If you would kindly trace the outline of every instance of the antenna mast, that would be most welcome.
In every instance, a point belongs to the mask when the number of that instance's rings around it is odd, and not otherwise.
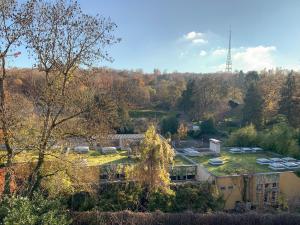
[[[229,35],[229,43],[227,57],[226,63],[226,67],[225,71],[229,73],[233,72],[232,71],[232,66],[231,51],[231,28],[230,26]]]

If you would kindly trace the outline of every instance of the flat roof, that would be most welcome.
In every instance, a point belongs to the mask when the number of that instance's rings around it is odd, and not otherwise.
[[[264,152],[250,153],[244,153],[238,154],[230,153],[229,151],[221,150],[220,156],[218,158],[224,161],[224,164],[217,167],[209,164],[209,160],[216,157],[212,155],[201,156],[195,157],[188,157],[197,163],[201,163],[209,172],[216,176],[220,176],[235,175],[253,173],[258,173],[273,172],[268,166],[270,165],[261,165],[256,162],[257,159],[262,158],[270,158],[275,157],[274,153],[268,152],[262,151]]]
[[[209,138],[209,141],[217,144],[217,143],[221,143],[221,141],[216,139],[211,138],[210,140]]]

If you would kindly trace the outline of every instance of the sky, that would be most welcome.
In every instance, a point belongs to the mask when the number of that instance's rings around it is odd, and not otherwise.
[[[233,70],[258,70],[275,68],[300,69],[300,0],[294,0],[170,0],[78,0],[84,12],[94,15],[98,13],[106,17],[110,17],[118,26],[115,35],[121,38],[121,42],[107,49],[110,55],[115,60],[111,63],[102,61],[98,66],[105,66],[117,69],[141,69],[146,72],[151,72],[156,68],[162,71],[173,72],[207,72],[224,71],[228,45],[229,28],[231,25],[232,35],[232,58]],[[30,61],[24,55],[14,63],[18,66],[26,67]]]

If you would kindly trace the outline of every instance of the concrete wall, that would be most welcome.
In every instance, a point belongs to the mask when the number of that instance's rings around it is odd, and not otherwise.
[[[244,183],[242,177],[243,176],[236,175],[238,176],[230,176],[216,177],[216,185],[220,193],[223,194],[223,197],[225,201],[225,209],[233,209],[235,206],[236,202],[240,202],[244,199],[242,198],[243,188]]]
[[[298,206],[299,208],[300,204],[300,177],[298,177],[295,173],[291,172],[284,172],[280,174],[280,191],[284,198],[288,203],[291,206],[289,207]]]
[[[199,181],[207,181],[211,182],[216,179],[215,178],[203,165],[199,164],[197,164],[197,169],[196,180]]]
[[[233,209],[236,202],[243,202],[243,194],[246,199],[244,200],[251,202],[255,206],[259,208],[267,206],[276,205],[280,201],[280,197],[283,196],[288,203],[291,210],[295,207],[300,207],[300,179],[297,175],[292,172],[285,172],[279,173],[273,172],[275,173],[261,173],[250,175],[241,175],[231,176],[215,177],[215,182],[218,189],[221,194],[222,192],[225,203],[225,209]],[[272,194],[274,194],[275,198],[272,198]],[[274,187],[271,185],[276,184]],[[244,180],[248,180],[247,182]]]

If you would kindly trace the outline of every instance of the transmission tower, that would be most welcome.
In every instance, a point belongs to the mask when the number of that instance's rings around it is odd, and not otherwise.
[[[233,72],[232,71],[232,66],[231,51],[231,29],[230,27],[229,34],[229,42],[228,51],[226,63],[226,67],[225,71],[229,73]]]

